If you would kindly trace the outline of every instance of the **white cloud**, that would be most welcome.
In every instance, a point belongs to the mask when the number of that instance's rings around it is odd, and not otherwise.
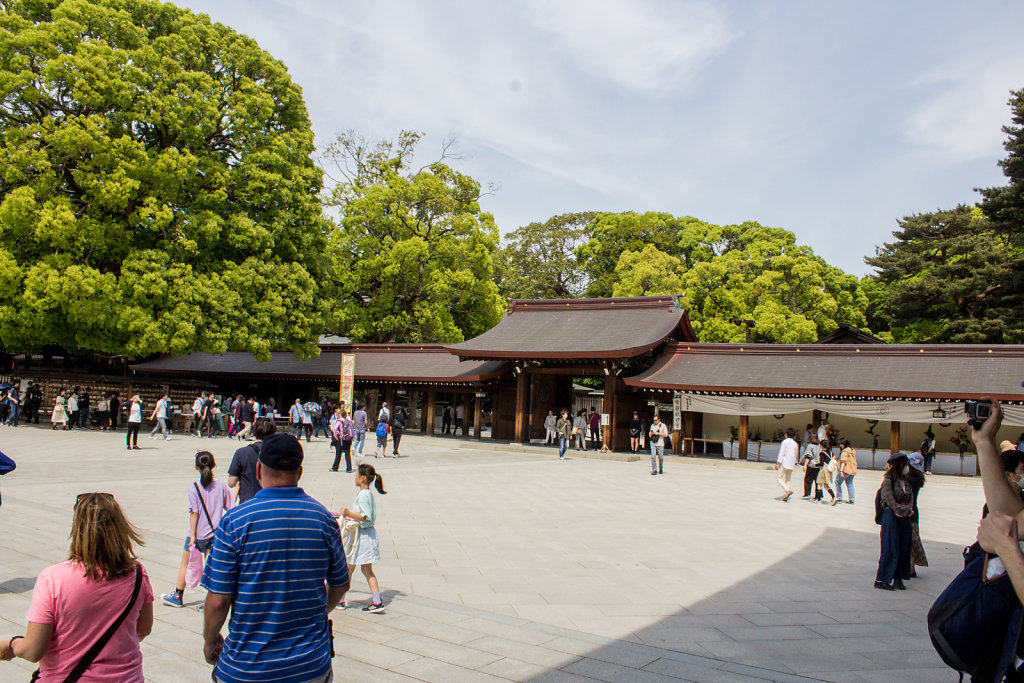
[[[720,7],[702,2],[658,3],[634,0],[603,0],[584,3],[573,3],[554,0],[534,0],[531,20],[534,25],[556,38],[555,49],[583,72],[626,89],[653,92],[672,91],[691,82],[709,59],[723,52],[737,35]]]
[[[1018,47],[1015,54],[974,54],[967,58],[961,53],[956,61],[934,67],[919,76],[912,85],[935,92],[908,118],[906,134],[911,142],[932,150],[949,164],[1003,156],[1002,144],[1005,138],[1000,126],[1009,122],[1008,100],[1010,87],[1019,87],[1020,74],[1024,72],[1024,49]]]

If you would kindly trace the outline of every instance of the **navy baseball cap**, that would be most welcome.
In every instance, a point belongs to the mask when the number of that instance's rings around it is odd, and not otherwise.
[[[265,466],[274,470],[287,471],[294,471],[299,469],[303,460],[303,450],[298,440],[290,434],[284,433],[274,433],[263,439],[258,457],[260,462]]]

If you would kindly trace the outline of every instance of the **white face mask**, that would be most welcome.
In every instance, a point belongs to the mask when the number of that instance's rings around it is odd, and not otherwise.
[[[1015,474],[1010,476],[1010,482],[1018,486],[1019,488],[1024,489],[1024,474]]]
[[[905,465],[904,467],[903,465],[902,472],[903,476],[907,476],[909,473],[910,468],[909,465]]]

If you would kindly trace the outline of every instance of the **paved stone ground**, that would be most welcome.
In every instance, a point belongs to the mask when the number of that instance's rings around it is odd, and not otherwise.
[[[346,681],[737,681],[741,680],[952,681],[929,643],[923,622],[928,606],[960,567],[960,549],[973,539],[984,496],[976,480],[935,476],[922,491],[922,533],[931,563],[905,592],[885,593],[872,588],[879,546],[872,504],[880,475],[868,471],[857,475],[858,504],[832,507],[794,499],[783,505],[771,468],[755,464],[668,458],[665,476],[651,477],[646,463],[575,459],[559,463],[552,449],[483,449],[466,440],[406,436],[401,459],[371,460],[383,475],[389,495],[377,497],[382,559],[377,568],[388,606],[386,614],[362,614],[368,592],[359,575],[348,598],[355,609],[335,613],[336,677]],[[34,578],[43,566],[65,559],[73,498],[81,491],[113,492],[147,539],[141,555],[159,595],[172,585],[187,528],[186,491],[194,477],[193,456],[200,444],[215,452],[223,477],[236,442],[183,437],[167,442],[141,439],[142,451],[125,452],[122,434],[53,432],[46,428],[0,428],[0,448],[18,462],[18,470],[0,480],[0,635],[22,633]],[[157,605],[155,632],[143,643],[147,680],[159,682],[208,681],[210,672],[201,654],[201,613]],[[308,448],[303,487],[332,510],[351,503],[356,491],[350,475],[330,473],[327,441],[315,440]],[[0,681],[27,679],[27,663],[0,664]],[[187,604],[200,605],[202,593],[186,593]]]

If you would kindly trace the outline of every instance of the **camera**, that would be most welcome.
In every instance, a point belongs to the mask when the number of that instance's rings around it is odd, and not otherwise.
[[[987,420],[991,413],[991,401],[969,400],[965,402],[965,412],[968,418],[968,424],[974,429],[980,429],[983,423]]]

